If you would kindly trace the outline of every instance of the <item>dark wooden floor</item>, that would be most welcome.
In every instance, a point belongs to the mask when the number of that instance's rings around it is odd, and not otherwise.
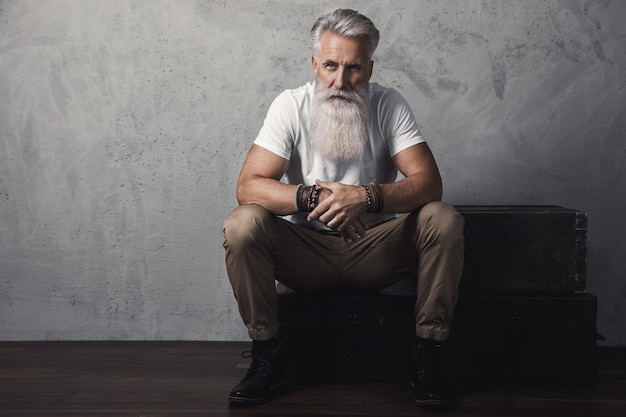
[[[248,362],[240,357],[240,352],[248,348],[248,344],[222,342],[0,342],[0,416],[106,416],[129,417],[233,416],[511,416],[626,417],[626,361],[623,348],[599,348],[598,382],[595,387],[569,386],[512,386],[495,381],[490,385],[457,384],[458,404],[454,410],[443,412],[422,411],[413,404],[404,382],[336,382],[315,386],[301,387],[270,403],[252,409],[230,408],[226,400],[227,392],[244,374]]]

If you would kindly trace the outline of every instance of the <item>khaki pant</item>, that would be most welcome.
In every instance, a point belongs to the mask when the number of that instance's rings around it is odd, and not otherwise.
[[[416,315],[416,336],[442,341],[447,339],[454,309],[458,296],[458,288],[462,271],[464,246],[463,228],[465,220],[453,207],[441,202],[432,202],[415,211],[369,229],[364,237],[356,242],[346,243],[343,238],[314,231],[291,223],[268,212],[258,205],[244,205],[234,209],[224,224],[226,267],[242,318],[252,339],[267,340],[278,333],[276,279],[296,291],[312,292],[352,288],[362,290],[375,290],[384,288],[416,271],[417,286]]]

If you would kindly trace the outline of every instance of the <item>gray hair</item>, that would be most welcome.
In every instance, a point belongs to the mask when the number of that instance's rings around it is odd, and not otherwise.
[[[320,17],[315,23],[311,30],[311,38],[315,52],[319,56],[321,38],[325,32],[329,30],[332,32],[345,37],[363,37],[368,41],[370,59],[376,49],[380,38],[380,34],[378,30],[370,19],[354,10],[346,9],[338,9],[338,10]]]

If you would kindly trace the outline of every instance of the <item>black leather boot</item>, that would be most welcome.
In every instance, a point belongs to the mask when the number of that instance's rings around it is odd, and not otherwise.
[[[421,406],[438,407],[444,407],[449,405],[449,399],[441,383],[439,374],[440,370],[440,364],[443,347],[443,343],[430,339],[417,338],[412,351],[410,374],[410,386],[417,404]]]
[[[252,350],[242,353],[242,357],[247,358],[251,358],[252,362],[244,378],[231,391],[228,398],[231,404],[235,405],[250,406],[257,405],[268,401],[280,386],[286,382],[284,368],[284,357],[282,353],[282,344],[277,338],[273,338],[267,341],[253,341]]]

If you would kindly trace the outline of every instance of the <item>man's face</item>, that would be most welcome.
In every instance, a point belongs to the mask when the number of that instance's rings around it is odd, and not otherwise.
[[[312,61],[313,71],[326,89],[332,88],[340,90],[345,89],[355,90],[360,85],[369,81],[372,75],[373,63],[370,58],[368,41],[364,38],[349,38],[338,35],[330,31],[326,31],[321,37],[319,56],[313,54]]]
[[[309,131],[309,139],[313,148],[323,157],[331,160],[344,161],[361,158],[369,138],[367,121],[369,92],[369,82],[372,72],[372,63],[370,59],[369,46],[366,40],[361,38],[346,38],[327,31],[321,38],[319,56],[314,55],[312,59],[313,69],[316,75],[315,93],[312,104]]]

